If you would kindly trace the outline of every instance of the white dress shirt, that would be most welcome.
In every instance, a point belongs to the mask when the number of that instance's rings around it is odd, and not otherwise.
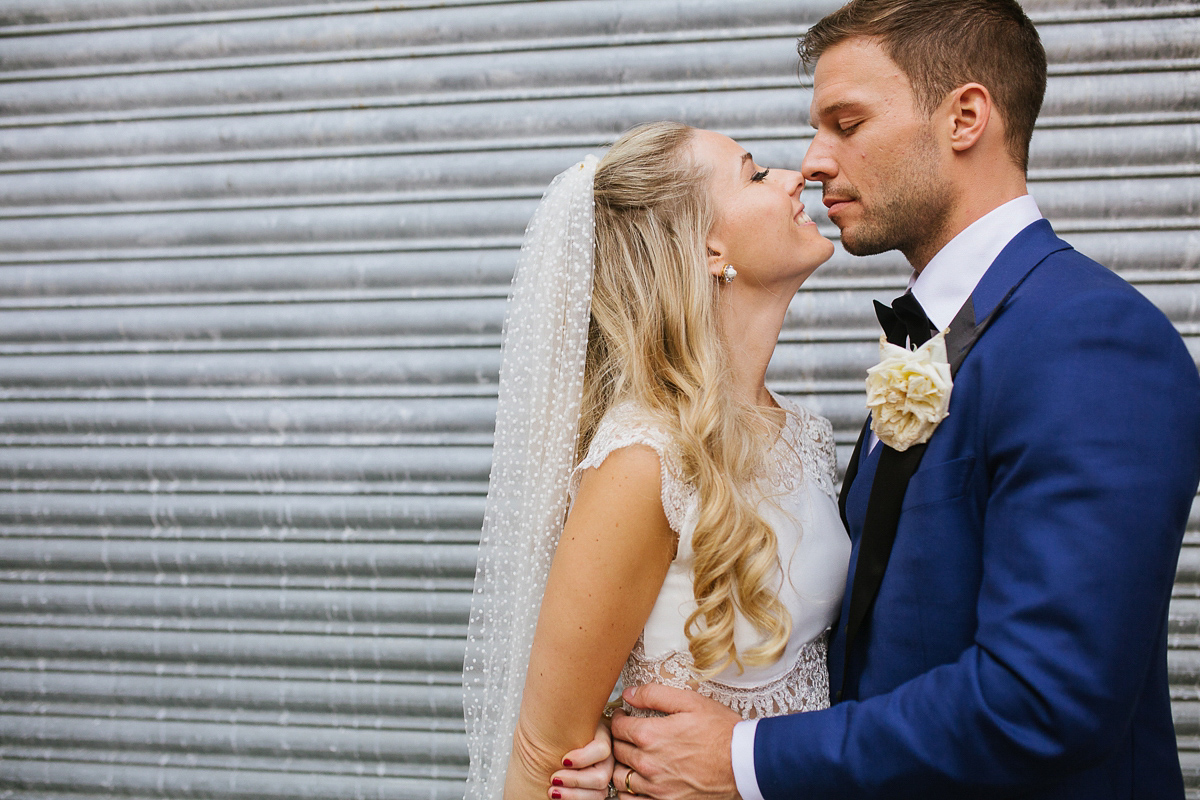
[[[919,274],[914,272],[908,286],[937,330],[944,330],[965,303],[993,261],[1015,236],[1043,216],[1032,196],[1023,195],[994,209],[967,227],[942,248]],[[737,789],[743,800],[764,800],[758,785],[754,764],[754,737],[757,723],[756,719],[738,723],[734,729],[731,750],[733,768]],[[874,449],[879,440],[872,431],[868,431],[868,452]]]

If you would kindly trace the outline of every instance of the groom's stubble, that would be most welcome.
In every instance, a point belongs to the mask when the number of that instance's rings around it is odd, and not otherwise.
[[[852,185],[838,185],[837,178],[823,186],[823,193],[858,200],[863,210],[861,218],[841,229],[841,242],[845,250],[855,256],[874,255],[897,249],[911,262],[923,264],[922,254],[942,240],[952,208],[954,192],[940,174],[938,167],[938,152],[934,135],[928,126],[923,126],[909,142],[895,141],[896,152],[891,168],[877,172],[875,197],[865,197]]]

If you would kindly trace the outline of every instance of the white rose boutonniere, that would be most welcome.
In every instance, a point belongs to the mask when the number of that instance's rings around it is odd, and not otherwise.
[[[946,350],[944,332],[940,332],[914,351],[888,343],[885,336],[880,339],[881,362],[867,371],[867,406],[871,413],[871,427],[880,440],[897,451],[904,451],[915,444],[927,442],[938,424],[947,416],[953,382]]]

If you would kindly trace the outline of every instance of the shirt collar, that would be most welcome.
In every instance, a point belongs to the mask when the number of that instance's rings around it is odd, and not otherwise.
[[[939,329],[947,328],[994,260],[1013,238],[1029,225],[1043,217],[1032,195],[1023,195],[994,209],[964,229],[940,250],[919,274],[915,273],[910,282],[911,290],[933,324]]]

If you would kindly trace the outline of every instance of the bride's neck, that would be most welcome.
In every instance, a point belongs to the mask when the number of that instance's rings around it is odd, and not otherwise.
[[[792,295],[777,295],[758,287],[739,287],[736,283],[723,288],[721,302],[722,327],[725,341],[728,348],[734,394],[746,402],[770,407],[776,404],[765,386],[765,375],[779,336]]]

